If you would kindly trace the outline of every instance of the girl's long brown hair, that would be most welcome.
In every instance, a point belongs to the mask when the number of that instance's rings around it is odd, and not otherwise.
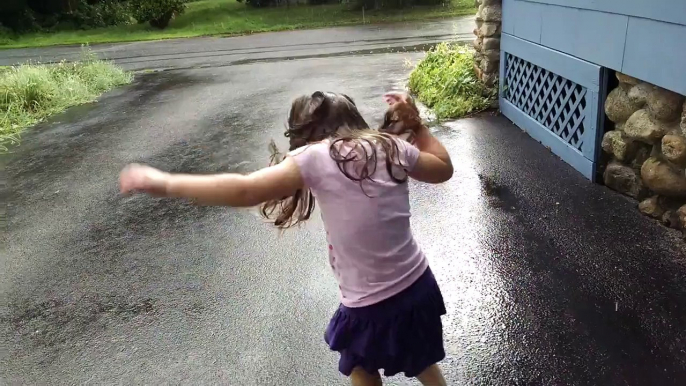
[[[393,136],[375,130],[371,130],[357,109],[353,100],[345,94],[326,93],[317,91],[310,96],[301,96],[293,102],[289,115],[285,136],[289,138],[290,151],[326,139],[331,139],[329,152],[331,157],[337,164],[340,171],[349,179],[360,183],[361,188],[364,181],[372,181],[378,165],[378,147],[382,147],[386,169],[394,182],[405,183],[408,176],[396,177],[393,172],[393,165],[404,167],[400,162],[399,147]],[[297,225],[309,219],[315,208],[315,199],[309,188],[298,189],[292,196],[266,202],[259,208],[262,216],[274,222],[277,227],[284,229]],[[280,162],[285,158],[273,141],[270,144],[271,159],[270,166]]]

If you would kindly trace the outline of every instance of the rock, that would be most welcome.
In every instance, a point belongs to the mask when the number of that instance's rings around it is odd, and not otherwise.
[[[661,222],[666,226],[675,229],[681,229],[682,227],[679,216],[676,211],[667,211],[662,215]]]
[[[485,59],[481,61],[481,67],[480,65],[481,70],[485,73],[492,73],[498,71],[499,67],[499,62],[497,61],[491,61],[489,60]]]
[[[614,190],[631,197],[639,199],[643,197],[646,193],[646,190],[640,177],[635,170],[628,166],[622,164],[616,161],[611,161],[606,168],[604,174],[604,179],[605,185]]]
[[[652,157],[643,164],[641,171],[641,177],[649,189],[658,194],[670,197],[686,197],[686,177],[682,171],[678,170],[659,158]]]
[[[480,67],[476,62],[474,65],[474,70],[478,79],[482,79],[483,81],[483,73]]]
[[[493,22],[483,22],[478,28],[478,34],[476,35],[483,37],[500,36],[501,32],[501,23]]]
[[[686,135],[686,101],[683,106],[681,117],[680,127],[683,135]]]
[[[473,46],[476,51],[481,51],[483,46],[483,39],[477,37],[472,43]]]
[[[477,24],[484,21],[483,16],[483,10],[485,6],[482,4],[481,3],[478,7],[478,9],[476,15],[476,20]]]
[[[486,50],[499,50],[500,48],[500,39],[498,38],[484,38],[483,41],[483,49]]]
[[[631,163],[632,168],[633,168],[640,173],[641,168],[645,161],[649,159],[651,155],[653,147],[639,142],[633,142],[637,147]]]
[[[662,139],[661,146],[662,154],[664,155],[665,159],[681,167],[686,166],[686,138],[682,136],[667,134]]]
[[[500,50],[482,50],[482,54],[485,55],[483,56],[489,60],[495,61],[500,60]]]
[[[496,73],[489,74],[485,74],[482,76],[482,80],[487,87],[491,87],[495,86],[498,82],[498,72],[494,72]]]
[[[631,85],[636,85],[640,83],[641,81],[636,78],[624,74],[619,72],[616,72],[616,76],[620,83],[623,83]]]
[[[681,95],[659,87],[654,87],[647,98],[647,110],[654,118],[665,122],[671,122],[678,119],[682,111],[685,97]]]
[[[643,201],[639,205],[639,211],[645,215],[658,219],[661,219],[665,211],[660,205],[659,200],[659,196],[653,196]]]
[[[647,143],[652,144],[661,139],[665,135],[668,130],[668,126],[652,118],[646,109],[640,109],[632,114],[626,122],[623,128],[623,130],[627,137]]]
[[[616,123],[626,122],[632,114],[641,108],[641,104],[633,103],[629,97],[627,91],[620,87],[619,87],[612,90],[608,96],[605,103],[605,111],[609,119]]]
[[[628,96],[632,104],[642,107],[644,106],[649,95],[655,87],[648,83],[643,82],[634,86],[629,89]]]
[[[679,222],[682,228],[686,228],[686,205],[682,205],[676,212],[676,214],[678,217]]]
[[[480,0],[482,4],[486,5],[484,6],[497,5],[501,5],[502,1],[503,0]]]
[[[502,19],[502,5],[483,5],[480,7],[481,17],[483,21],[490,22],[500,22]]]
[[[625,138],[624,137],[622,132],[618,130],[614,130],[606,133],[603,138],[602,145],[603,150],[608,153],[613,155],[618,161],[626,161],[633,157],[634,154],[637,147],[634,142]]]

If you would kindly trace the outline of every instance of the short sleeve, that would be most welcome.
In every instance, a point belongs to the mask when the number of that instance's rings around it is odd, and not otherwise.
[[[289,152],[287,156],[292,158],[299,168],[301,175],[306,186],[314,189],[320,179],[318,171],[321,171],[322,154],[329,148],[323,143],[318,143],[316,144],[307,145]]]
[[[413,170],[418,160],[420,154],[420,150],[416,147],[403,139],[397,138],[396,140],[400,153],[400,160],[403,167],[409,172]]]

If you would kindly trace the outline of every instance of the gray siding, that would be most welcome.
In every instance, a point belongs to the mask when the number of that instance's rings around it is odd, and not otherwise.
[[[503,0],[503,32],[510,35],[548,47],[596,64],[616,70],[682,94],[686,94],[686,0]]]

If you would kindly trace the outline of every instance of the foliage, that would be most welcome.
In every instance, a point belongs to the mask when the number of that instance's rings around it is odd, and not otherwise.
[[[132,80],[132,76],[110,62],[98,60],[91,52],[85,51],[82,61],[71,63],[62,62],[55,65],[28,64],[8,68],[0,69],[0,151],[6,151],[6,145],[18,142],[19,134],[21,130],[71,106],[94,101],[102,93],[120,85],[127,84]]]
[[[126,3],[118,0],[100,0],[96,1],[78,0],[71,0],[62,7],[56,7],[45,2],[36,4],[34,8],[29,7],[30,3],[22,8],[0,13],[0,23],[16,32],[21,33],[40,31],[50,32],[51,31],[100,28],[130,23],[131,17],[129,9]]]
[[[351,4],[327,4],[319,6],[300,6],[259,8],[249,7],[232,0],[201,0],[189,3],[185,13],[176,17],[166,30],[151,30],[147,25],[137,24],[123,25],[91,30],[61,30],[49,33],[43,32],[23,34],[19,36],[0,36],[0,48],[45,46],[63,44],[104,43],[164,39],[216,35],[229,35],[345,25],[363,24],[362,12],[351,8]],[[364,22],[369,23],[414,21],[476,14],[473,0],[451,0],[446,6],[424,7],[416,7],[404,9],[366,10]],[[2,39],[7,42],[3,47]]]
[[[433,109],[438,119],[451,118],[457,118],[487,109],[497,96],[497,89],[488,88],[478,79],[474,70],[474,64],[473,51],[461,45],[452,43],[441,43],[428,52],[426,56],[416,67],[410,75],[409,88],[421,102]]]
[[[182,14],[186,8],[185,0],[131,0],[131,6],[134,13],[134,17],[140,22],[149,22],[151,26],[160,29],[166,28],[171,20],[175,15]]]

